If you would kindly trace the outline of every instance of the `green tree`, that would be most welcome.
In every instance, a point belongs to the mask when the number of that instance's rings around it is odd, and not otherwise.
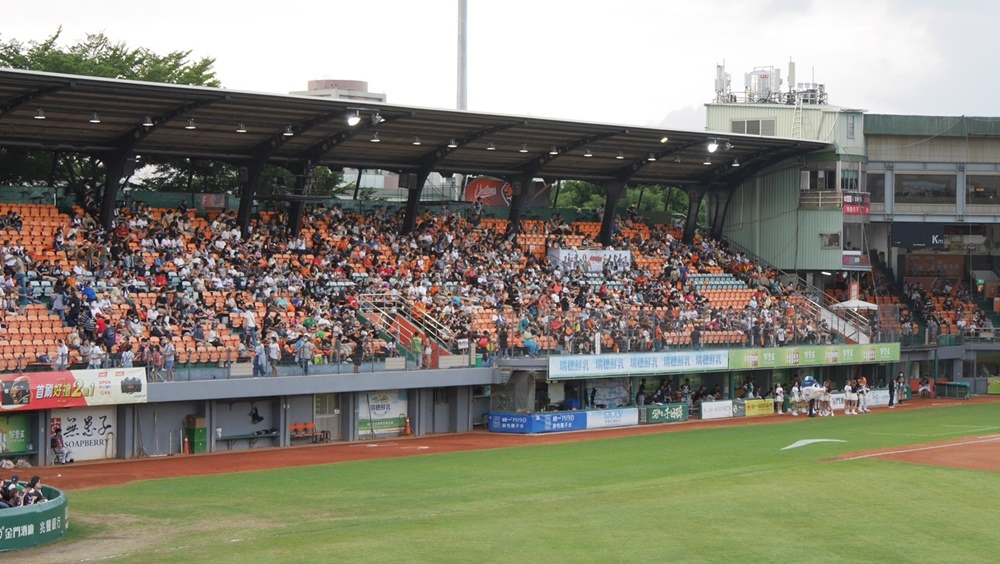
[[[191,51],[173,51],[162,56],[146,48],[130,48],[123,42],[114,42],[102,33],[87,35],[85,40],[74,45],[62,46],[60,42],[62,27],[44,41],[21,42],[15,39],[0,42],[0,66],[28,70],[165,83],[217,87],[221,85],[215,74],[213,58],[191,59]],[[51,185],[68,188],[79,197],[89,192],[97,193],[104,179],[104,164],[95,156],[65,153],[55,154],[50,152],[0,149],[0,183],[19,185]],[[146,159],[141,166],[155,166],[155,171],[138,171],[136,177],[144,179],[147,173],[153,180],[151,188],[174,189],[179,185],[192,187],[196,177],[200,185],[216,188],[204,191],[217,191],[233,175],[232,167],[215,163],[192,175],[190,167],[176,167],[176,159]],[[150,189],[139,180],[133,180],[129,186]]]

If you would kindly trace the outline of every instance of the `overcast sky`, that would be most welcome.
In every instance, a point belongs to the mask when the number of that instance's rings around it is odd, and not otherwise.
[[[797,63],[797,81],[825,83],[832,104],[882,113],[1000,116],[996,99],[998,51],[993,41],[1000,3],[994,0],[846,0],[834,1],[730,0],[575,0],[468,0],[469,110],[477,111],[689,129],[704,128],[703,104],[713,100],[715,65],[724,62],[736,89],[743,89],[743,75],[759,65],[780,67],[784,77],[790,57]],[[0,16],[0,40],[43,40],[62,25],[64,45],[102,31],[115,40],[160,52],[191,50],[194,57],[214,57],[220,82],[229,89],[279,93],[305,89],[310,79],[332,78],[368,81],[370,90],[387,93],[389,103],[440,108],[456,107],[457,0],[272,1],[246,0],[239,2],[176,0],[157,2],[113,0],[37,0]]]

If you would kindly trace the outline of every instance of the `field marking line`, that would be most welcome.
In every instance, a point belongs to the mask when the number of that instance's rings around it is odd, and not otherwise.
[[[996,441],[1000,441],[1000,435],[996,436],[988,436],[988,438],[980,438],[976,440],[962,442],[943,445],[936,445],[885,452],[874,453],[839,459],[845,461],[862,459],[883,456],[916,452],[976,444]]]
[[[811,444],[831,442],[844,443],[848,441],[836,439],[806,439],[804,440],[800,440],[781,449],[782,451],[801,447],[806,446]]]

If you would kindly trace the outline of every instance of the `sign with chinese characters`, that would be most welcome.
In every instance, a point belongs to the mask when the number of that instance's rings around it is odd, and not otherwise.
[[[639,408],[639,424],[645,424],[672,423],[687,421],[689,417],[689,411],[687,403],[671,403],[673,404],[645,406]]]
[[[144,368],[113,368],[108,369],[40,372],[0,375],[2,394],[0,398],[0,411],[20,411],[92,406],[143,403],[147,402],[147,388]]]
[[[43,503],[3,510],[0,522],[0,553],[40,546],[61,539],[67,530],[69,524],[66,497],[62,492],[54,488],[43,485],[42,491],[48,501]]]
[[[27,414],[4,414],[0,413],[0,453],[19,453],[27,451],[34,450],[34,445],[30,437],[29,422],[29,418]]]
[[[733,349],[729,350],[729,367],[734,370],[779,368],[839,365],[849,365],[871,363],[898,362],[900,357],[900,343],[880,343],[882,344],[815,346],[800,346],[771,348]]]
[[[404,431],[407,411],[407,395],[405,390],[395,390],[362,394],[358,396],[359,432],[362,437],[373,433],[377,435],[400,435]]]
[[[587,422],[586,429],[593,429],[628,426],[638,425],[638,408],[623,408],[592,411],[586,411]]]
[[[527,434],[532,433],[532,416],[520,414],[496,413],[488,415],[488,430],[492,432],[501,432]]]
[[[614,271],[627,270],[632,264],[632,255],[630,251],[605,249],[585,249],[581,250],[571,249],[554,249],[548,251],[548,257],[551,264],[556,268],[566,271],[581,270],[592,273],[602,273],[606,264]]]
[[[751,400],[746,400],[744,403],[746,417],[753,417],[774,414],[774,402],[770,399],[755,399]]]
[[[89,460],[102,460],[116,458],[116,442],[115,438],[116,422],[116,408],[112,406],[104,407],[78,408],[55,411],[51,415],[50,429],[61,428],[65,446],[72,450],[74,459],[78,461]]]
[[[549,378],[553,380],[581,378],[596,378],[621,375],[667,374],[725,370],[729,368],[730,356],[729,351],[720,349],[705,351],[668,351],[657,353],[630,353],[595,355],[572,355],[554,356],[549,358]]]

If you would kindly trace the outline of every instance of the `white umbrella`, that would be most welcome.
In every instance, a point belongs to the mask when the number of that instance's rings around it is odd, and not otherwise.
[[[863,310],[878,310],[878,305],[858,299],[853,299],[847,301],[838,303],[831,306],[831,309],[840,309]]]

